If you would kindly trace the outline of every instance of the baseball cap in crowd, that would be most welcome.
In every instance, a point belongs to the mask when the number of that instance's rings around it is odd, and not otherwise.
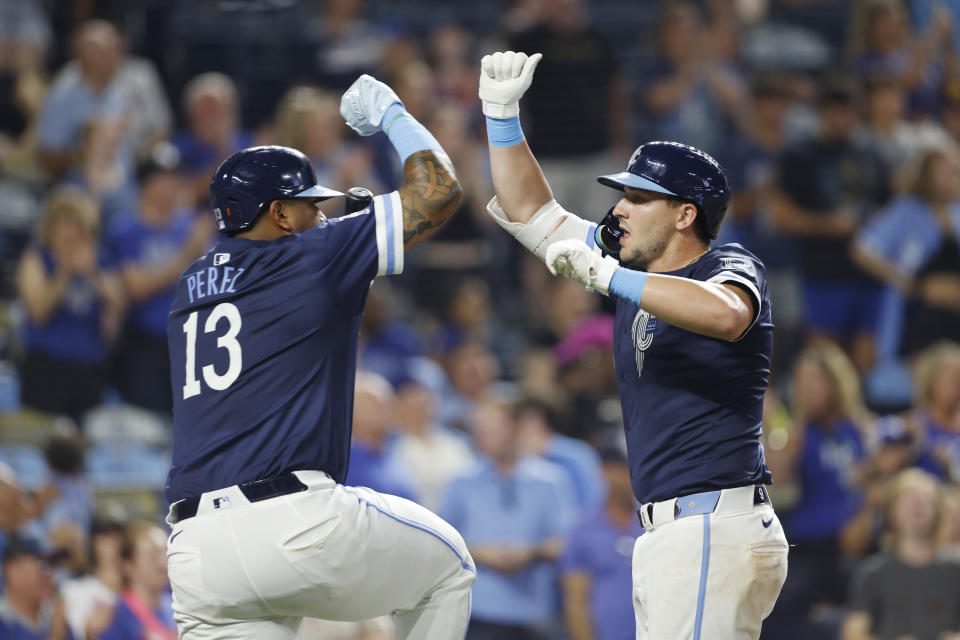
[[[14,534],[7,538],[2,552],[2,564],[24,556],[31,556],[48,561],[51,559],[51,555],[37,539],[26,536]]]
[[[909,429],[905,420],[898,416],[890,415],[878,418],[874,423],[873,428],[878,441],[882,445],[911,445],[914,439],[913,435]]]
[[[424,386],[418,376],[416,376],[408,362],[396,367],[386,377],[392,386],[395,393],[405,387],[412,386]]]
[[[91,536],[112,533],[123,533],[127,525],[127,521],[125,517],[119,514],[106,511],[108,512],[98,512],[94,514],[91,520],[90,531]]]
[[[178,172],[181,164],[181,155],[175,146],[168,142],[159,142],[151,148],[148,155],[136,166],[136,181],[141,184],[154,174]]]
[[[411,356],[385,376],[391,384],[396,393],[405,387],[418,386],[433,392],[438,392],[443,388],[445,377],[442,367],[432,359],[421,356]]]

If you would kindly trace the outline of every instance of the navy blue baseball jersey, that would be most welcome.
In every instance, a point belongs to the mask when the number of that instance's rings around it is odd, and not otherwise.
[[[616,321],[614,337],[614,359],[623,410],[633,490],[640,502],[657,501],[699,492],[771,481],[760,442],[763,395],[768,382],[773,340],[771,313],[764,266],[756,257],[735,243],[714,247],[693,264],[666,274],[702,281],[738,284],[752,295],[756,313],[752,325],[738,341],[731,342],[686,331],[657,319],[628,300],[616,298]]]
[[[375,276],[399,273],[403,266],[402,210],[398,193],[376,197],[370,209],[322,223],[315,228],[270,242],[226,237],[180,276],[168,321],[168,333],[173,394],[174,440],[172,465],[167,479],[166,496],[170,502],[220,488],[296,470],[321,470],[343,483],[348,466],[358,334],[361,316],[370,283]]]

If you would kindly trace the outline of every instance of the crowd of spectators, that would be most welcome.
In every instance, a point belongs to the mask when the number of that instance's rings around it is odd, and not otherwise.
[[[763,636],[778,639],[960,638],[960,71],[960,3],[953,0],[505,0],[483,3],[368,0],[253,0],[237,2],[0,1],[0,638],[175,638],[165,570],[162,488],[169,453],[170,387],[165,320],[177,276],[215,240],[206,191],[212,171],[229,153],[257,143],[298,147],[311,159],[321,184],[338,190],[361,185],[381,194],[399,185],[402,170],[382,136],[357,138],[338,113],[340,92],[361,72],[386,80],[449,152],[465,190],[461,208],[445,227],[405,258],[405,274],[372,286],[361,332],[349,482],[415,500],[438,512],[462,533],[478,566],[469,639],[624,639],[634,637],[630,579],[633,542],[641,533],[630,484],[612,360],[612,305],[549,272],[493,225],[483,210],[492,192],[476,84],[480,56],[503,47],[545,54],[522,108],[525,131],[561,204],[596,221],[615,201],[593,178],[621,166],[642,140],[672,139],[702,147],[724,165],[735,194],[718,242],[740,242],[768,265],[777,344],[763,421],[767,460],[776,481],[770,492],[791,544],[789,577]],[[391,637],[389,619],[358,624],[304,623],[301,636],[322,639]]]

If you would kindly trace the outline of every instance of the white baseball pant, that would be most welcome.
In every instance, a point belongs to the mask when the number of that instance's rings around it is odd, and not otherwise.
[[[196,515],[173,525],[167,548],[168,569],[180,639],[187,640],[227,639],[286,640],[295,639],[302,617],[336,620],[360,620],[394,613],[397,638],[413,640],[462,640],[470,614],[470,590],[477,571],[459,532],[436,515],[411,501],[362,488],[339,485],[323,472],[301,471],[295,473],[307,490],[251,503],[237,486],[202,494]]]
[[[646,533],[638,538],[633,553],[633,592],[638,640],[755,640],[759,637],[762,620],[770,614],[786,578],[788,546],[782,527],[770,503],[754,505],[754,486],[722,490],[712,512],[675,518],[681,498],[654,503],[643,523]],[[692,500],[682,506],[692,507]]]

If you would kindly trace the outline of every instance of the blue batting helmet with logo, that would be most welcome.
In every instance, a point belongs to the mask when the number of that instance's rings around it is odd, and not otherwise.
[[[308,198],[327,199],[343,195],[342,193],[319,185],[309,159],[301,152],[291,148],[279,146],[261,146],[244,149],[229,156],[216,171],[210,183],[211,200],[219,231],[226,233],[240,232],[251,228],[262,209],[273,200],[293,198]]]
[[[717,161],[709,155],[691,146],[669,141],[656,141],[643,144],[632,155],[624,172],[597,177],[600,183],[621,190],[628,187],[662,193],[696,204],[705,224],[705,230],[711,239],[715,238],[730,202],[731,194],[725,173]]]

